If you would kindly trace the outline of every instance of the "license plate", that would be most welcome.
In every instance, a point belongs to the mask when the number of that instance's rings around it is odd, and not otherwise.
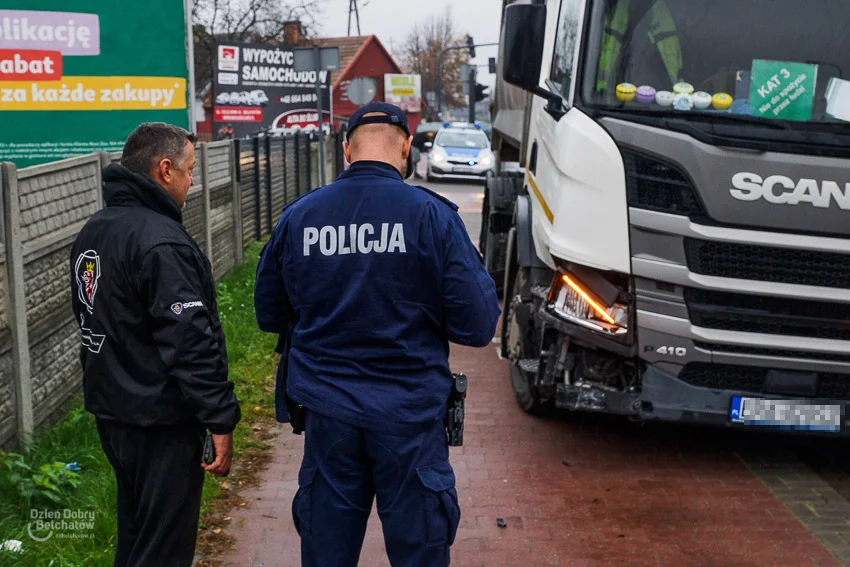
[[[466,166],[456,166],[452,167],[452,172],[455,173],[468,173],[470,170],[470,168]]]
[[[734,396],[732,400],[730,412],[730,419],[732,423],[755,426],[769,427],[777,429],[804,431],[816,431],[840,433],[842,420],[843,405],[812,404],[804,401],[788,400],[774,400]]]

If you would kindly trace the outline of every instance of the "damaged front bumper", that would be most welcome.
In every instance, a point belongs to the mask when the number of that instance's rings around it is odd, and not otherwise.
[[[790,402],[799,402],[800,398],[777,395],[762,396],[731,390],[718,390],[694,386],[652,365],[647,365],[642,372],[640,389],[632,392],[624,392],[611,390],[587,383],[569,384],[559,383],[556,388],[556,407],[564,409],[625,415],[637,420],[672,422],[751,429],[790,430],[780,426],[746,425],[734,422],[730,416],[735,398],[768,398],[772,400],[786,400]],[[831,436],[850,436],[850,423],[847,418],[850,413],[850,403],[844,400],[805,399],[805,404],[839,407],[841,415],[840,430],[829,432]],[[805,430],[796,433],[824,434],[824,431]]]

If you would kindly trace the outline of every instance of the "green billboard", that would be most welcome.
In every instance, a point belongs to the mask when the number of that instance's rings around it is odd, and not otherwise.
[[[101,150],[120,151],[128,134],[141,122],[162,121],[188,128],[190,124],[190,71],[185,0],[146,0],[142,2],[117,2],[113,0],[4,0],[0,14],[0,161],[11,161],[22,167]]]

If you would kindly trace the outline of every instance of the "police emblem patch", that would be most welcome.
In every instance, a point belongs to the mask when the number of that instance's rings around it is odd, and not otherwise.
[[[79,299],[87,309],[89,313],[93,313],[94,302],[99,280],[101,276],[101,269],[99,256],[95,250],[89,250],[79,255],[75,265],[75,274],[77,286],[77,294]]]

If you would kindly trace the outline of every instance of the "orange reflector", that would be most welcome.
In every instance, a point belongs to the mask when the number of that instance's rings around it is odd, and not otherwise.
[[[615,320],[586,292],[575,282],[566,275],[563,276],[563,281],[567,284],[587,302],[604,320],[613,325],[616,324]]]

